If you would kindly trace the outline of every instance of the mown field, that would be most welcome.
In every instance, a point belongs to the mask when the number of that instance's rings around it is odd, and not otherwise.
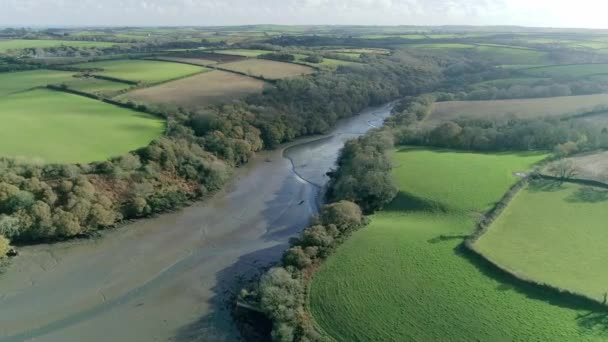
[[[608,190],[565,183],[561,185],[555,182],[540,181],[532,183],[519,193],[502,214],[489,229],[475,244],[475,248],[490,260],[522,277],[540,283],[545,283],[602,301],[608,290],[608,274],[605,270],[608,251],[605,247],[608,240],[608,230],[606,224],[608,209]]]
[[[79,48],[99,48],[110,47],[121,44],[106,42],[84,41],[47,40],[31,40],[18,39],[14,40],[0,40],[0,53],[5,53],[14,50],[19,50],[29,48],[50,48],[54,47],[67,46]]]
[[[0,127],[0,156],[19,158],[28,161],[37,161],[51,163],[82,163],[105,160],[113,156],[117,156],[146,145],[164,132],[164,121],[159,119],[130,110],[114,106],[98,101],[75,95],[47,90],[34,90],[0,98],[0,117],[3,123]]]
[[[310,310],[320,327],[339,341],[600,341],[608,338],[601,321],[603,314],[595,315],[574,302],[542,292],[538,288],[513,281],[486,264],[465,254],[459,247],[464,237],[474,230],[477,213],[486,209],[489,204],[499,199],[510,185],[516,181],[513,172],[527,169],[545,156],[536,154],[476,154],[435,150],[407,149],[395,153],[394,176],[402,192],[387,210],[373,216],[371,224],[356,233],[321,266],[311,283]],[[421,198],[436,202],[431,204]]]
[[[429,117],[429,120],[451,120],[463,117],[472,118],[491,118],[512,117],[527,118],[550,117],[559,117],[577,114],[590,110],[599,105],[608,105],[608,94],[595,94],[593,95],[569,96],[559,97],[526,99],[504,100],[478,101],[454,101],[440,102],[436,103],[434,110]]]
[[[84,69],[101,69],[104,71],[95,71],[94,74],[101,75],[126,80],[153,84],[183,77],[208,70],[207,68],[179,63],[145,60],[113,60],[111,61],[93,62],[73,65],[73,67]]]
[[[577,155],[562,159],[574,166],[576,170],[576,178],[593,180],[603,182],[608,184],[608,151],[602,151],[598,152],[593,152]],[[561,159],[555,162],[547,164],[542,170],[543,174],[552,175],[551,168],[556,163],[561,163]]]
[[[228,72],[215,70],[197,75],[147,88],[138,89],[121,96],[122,99],[129,99],[138,102],[158,104],[174,104],[187,107],[197,107],[229,101],[247,96],[251,94],[260,93],[263,89],[266,83],[256,79]]]
[[[263,77],[267,79],[277,79],[301,76],[313,73],[315,70],[312,68],[300,65],[275,61],[258,59],[250,59],[241,61],[223,64],[222,63],[221,68],[242,73],[253,76]]]

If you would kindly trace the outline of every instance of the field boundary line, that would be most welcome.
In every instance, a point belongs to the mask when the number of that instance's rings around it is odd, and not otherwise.
[[[596,181],[580,179],[565,179],[539,174],[533,174],[525,177],[512,186],[499,202],[485,214],[478,224],[475,232],[465,239],[461,246],[464,251],[468,252],[478,259],[516,280],[560,295],[569,297],[568,299],[584,304],[588,309],[608,312],[608,303],[600,301],[587,295],[558,287],[550,284],[537,281],[523,275],[518,272],[496,262],[479,250],[477,248],[475,244],[491,227],[494,222],[504,211],[517,196],[529,183],[531,179],[536,178],[577,184],[597,186],[591,184],[602,184],[598,186],[608,190],[608,184],[603,183]]]

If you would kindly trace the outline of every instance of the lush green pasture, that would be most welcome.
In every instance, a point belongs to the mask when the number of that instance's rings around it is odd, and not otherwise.
[[[85,69],[103,69],[103,71],[95,72],[95,74],[126,80],[148,83],[157,83],[179,78],[194,74],[207,70],[206,68],[197,66],[179,63],[145,60],[114,60],[110,61],[106,61],[86,63],[74,65],[74,67]]]
[[[246,57],[257,57],[263,54],[272,53],[273,51],[262,50],[238,49],[230,49],[228,50],[218,50],[214,51],[215,53],[222,54],[234,55]]]
[[[584,77],[601,74],[608,74],[608,64],[579,64],[577,65],[559,65],[535,68],[525,70],[525,73],[536,76],[565,77]]]
[[[542,283],[549,284],[594,298],[601,301],[608,290],[608,274],[605,269],[608,258],[606,221],[608,210],[608,191],[571,184],[562,184],[543,182],[532,184],[518,195],[484,235],[475,244],[476,248],[491,260],[521,276]]]
[[[35,70],[33,71],[29,71],[9,73],[0,73],[0,97],[3,96],[37,87],[44,86],[50,84],[59,84],[74,80],[73,76],[74,72],[59,71],[51,70]]]
[[[164,121],[140,113],[76,95],[46,90],[34,90],[0,98],[0,118],[3,123],[0,127],[0,156],[4,156],[55,163],[80,163],[103,160],[113,156],[117,156],[146,145],[153,139],[162,134],[164,127]]]
[[[72,80],[63,83],[70,88],[78,90],[84,92],[98,94],[109,94],[115,92],[122,91],[133,86],[125,83],[116,82],[90,77],[85,78],[83,77],[73,77]]]
[[[319,326],[339,341],[569,341],[604,340],[608,337],[601,319],[605,314],[588,314],[582,303],[575,303],[513,280],[460,249],[463,238],[474,230],[477,212],[485,210],[489,204],[499,199],[511,184],[516,181],[513,172],[528,169],[544,156],[531,154],[479,154],[413,149],[395,153],[395,178],[402,192],[387,210],[373,216],[371,224],[355,234],[318,270],[311,284],[310,309]],[[436,202],[434,206],[421,198]]]
[[[99,48],[110,47],[121,44],[106,42],[82,41],[49,40],[28,40],[19,39],[15,40],[0,40],[0,53],[5,53],[12,50],[20,50],[28,48],[50,48],[54,47],[67,46],[79,48]]]

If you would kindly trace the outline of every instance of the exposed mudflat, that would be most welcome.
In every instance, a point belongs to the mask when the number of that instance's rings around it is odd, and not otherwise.
[[[197,203],[178,212],[136,222],[115,230],[104,232],[101,238],[21,248],[20,254],[0,277],[0,341],[238,341],[238,335],[230,318],[227,300],[245,279],[279,259],[289,239],[308,224],[311,216],[317,211],[317,198],[321,188],[327,181],[325,174],[333,166],[344,141],[382,124],[382,120],[390,114],[391,104],[367,110],[355,117],[342,121],[329,136],[303,140],[287,145],[286,149],[262,153],[244,168],[237,170],[233,182],[224,190],[203,203]]]

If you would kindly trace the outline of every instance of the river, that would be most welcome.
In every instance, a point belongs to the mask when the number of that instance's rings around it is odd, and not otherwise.
[[[311,216],[317,212],[319,192],[328,179],[325,173],[332,168],[345,141],[381,125],[393,107],[388,104],[381,107],[371,108],[354,117],[340,121],[327,137],[300,140],[279,150],[260,153],[247,166],[237,170],[234,178],[226,188],[209,199],[174,213],[135,222],[118,229],[103,232],[100,238],[20,248],[20,254],[0,277],[0,342],[21,341],[238,341],[238,334],[230,317],[227,301],[245,280],[279,259],[289,239],[308,225]]]

